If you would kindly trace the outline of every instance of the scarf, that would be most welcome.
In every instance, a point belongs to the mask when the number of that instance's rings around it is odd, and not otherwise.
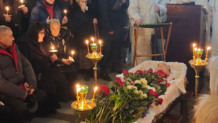
[[[54,4],[50,4],[44,0],[43,3],[45,5],[46,9],[49,14],[49,16],[52,20],[54,17]]]

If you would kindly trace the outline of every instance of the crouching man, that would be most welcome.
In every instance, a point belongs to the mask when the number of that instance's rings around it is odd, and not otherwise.
[[[43,115],[45,116],[46,115],[44,110],[43,109],[44,102],[46,101],[47,96],[45,92],[39,89],[37,89],[37,83],[36,79],[35,74],[30,63],[29,62],[19,51],[15,43],[13,43],[14,39],[13,34],[10,28],[6,26],[0,25],[0,97],[2,101],[5,105],[6,106],[10,107],[14,113],[13,118],[17,122],[21,122],[24,120],[31,120],[32,116],[31,118],[33,112],[30,113],[30,109],[26,103],[30,96],[35,98],[35,103],[37,103],[37,114]]]

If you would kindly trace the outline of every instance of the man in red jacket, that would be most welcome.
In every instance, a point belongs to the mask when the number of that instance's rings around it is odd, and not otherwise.
[[[25,100],[33,95],[36,99],[38,104],[38,111],[37,113],[41,114],[41,112],[45,112],[43,110],[43,105],[46,100],[46,94],[43,90],[37,89],[37,82],[34,71],[33,70],[31,65],[27,59],[20,53],[15,43],[13,43],[14,39],[13,34],[10,28],[6,26],[0,26],[0,97],[4,104],[12,109],[15,114],[16,123],[20,121],[18,120],[25,120],[31,118],[31,113],[30,115],[29,109],[25,104]]]

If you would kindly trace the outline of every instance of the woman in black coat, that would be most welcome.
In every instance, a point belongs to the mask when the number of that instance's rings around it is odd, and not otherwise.
[[[76,48],[77,50],[78,60],[79,66],[80,64],[80,69],[84,71],[84,79],[87,81],[89,81],[89,71],[92,67],[93,65],[90,60],[86,58],[87,52],[87,47],[85,43],[85,40],[89,39],[92,36],[94,36],[94,25],[93,23],[97,24],[97,19],[94,18],[91,10],[91,6],[90,8],[89,4],[87,8],[87,0],[76,0],[77,4],[78,2],[79,7],[75,10],[70,18],[70,28],[73,36],[74,36]]]
[[[20,50],[24,56],[26,56],[32,65],[38,80],[38,87],[47,92],[48,96],[47,104],[48,112],[52,113],[56,113],[56,109],[60,108],[59,101],[65,101],[69,99],[69,95],[68,97],[69,92],[67,88],[69,88],[69,83],[63,73],[61,73],[59,69],[57,69],[53,63],[58,59],[57,55],[53,54],[52,56],[48,51],[49,51],[49,47],[50,45],[43,42],[44,35],[45,31],[43,25],[38,22],[31,24],[26,34],[19,39],[18,45]]]

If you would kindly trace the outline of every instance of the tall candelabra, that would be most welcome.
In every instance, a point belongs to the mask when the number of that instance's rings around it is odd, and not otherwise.
[[[198,96],[198,92],[199,78],[199,74],[202,69],[206,66],[208,65],[208,53],[211,48],[209,47],[207,47],[206,56],[205,60],[202,60],[201,58],[203,53],[203,49],[197,48],[196,49],[196,44],[193,44],[193,60],[190,60],[189,63],[191,67],[195,70],[195,98],[196,100]]]
[[[100,48],[98,53],[98,47],[97,43],[96,43],[94,38],[93,37],[91,38],[92,42],[89,47],[89,41],[88,40],[86,41],[88,52],[86,56],[89,60],[91,60],[94,65],[93,69],[94,71],[95,86],[97,86],[97,66],[98,60],[99,62],[102,58],[103,57],[102,52],[102,42],[103,41],[99,40]],[[90,47],[91,47],[91,51],[92,51],[90,54],[89,48]]]

